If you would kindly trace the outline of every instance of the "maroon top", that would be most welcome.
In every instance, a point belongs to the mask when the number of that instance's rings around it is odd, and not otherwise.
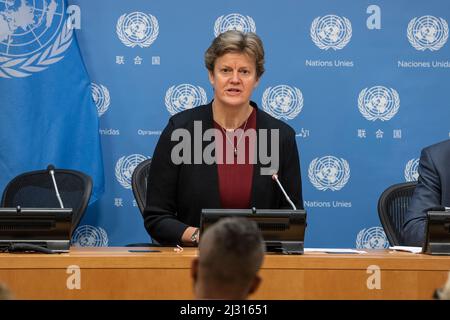
[[[251,203],[254,155],[256,139],[256,108],[254,108],[247,121],[240,126],[238,132],[226,132],[224,128],[214,121],[214,125],[219,136],[216,135],[216,158],[218,171],[219,191],[220,199],[222,208],[229,209],[249,208]],[[248,138],[253,130],[255,139]],[[221,149],[219,138],[222,142],[222,147]],[[253,151],[250,154],[249,150]]]

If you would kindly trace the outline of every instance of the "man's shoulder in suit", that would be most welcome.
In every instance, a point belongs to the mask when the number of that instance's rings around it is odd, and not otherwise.
[[[424,152],[431,153],[429,154],[441,153],[448,154],[450,157],[450,139],[449,139],[442,141],[424,148]]]

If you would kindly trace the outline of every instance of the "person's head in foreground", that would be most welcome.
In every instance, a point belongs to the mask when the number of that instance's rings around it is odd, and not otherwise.
[[[256,291],[261,281],[261,279],[258,273],[264,259],[265,245],[261,233],[258,228],[256,223],[245,218],[231,217],[220,220],[205,231],[201,238],[199,246],[199,256],[193,260],[192,267],[192,275],[194,282],[194,293],[197,299],[224,299],[231,300],[246,299],[248,296]]]
[[[447,280],[443,287],[436,290],[435,293],[434,297],[435,299],[444,300],[450,300],[450,272]]]
[[[6,285],[2,283],[0,283],[0,300],[12,300],[12,295],[10,291]]]

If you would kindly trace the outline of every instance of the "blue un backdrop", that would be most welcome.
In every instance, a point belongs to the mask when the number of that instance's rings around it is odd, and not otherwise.
[[[92,93],[98,109],[105,174],[105,193],[97,203],[89,208],[76,235],[80,239],[92,239],[83,244],[113,246],[149,240],[130,187],[131,172],[139,162],[151,156],[160,134],[171,114],[210,101],[212,94],[203,60],[204,52],[217,33],[232,28],[256,32],[263,40],[266,52],[266,72],[252,98],[263,109],[288,123],[296,130],[300,155],[305,207],[308,213],[306,247],[343,247],[380,248],[389,246],[377,215],[377,201],[383,190],[392,184],[417,179],[417,164],[420,151],[424,146],[450,138],[450,45],[448,41],[448,24],[450,20],[450,3],[446,1],[325,1],[263,1],[259,0],[239,1],[99,1],[78,0],[69,2],[80,7],[80,28],[76,32],[82,56],[92,82]]]

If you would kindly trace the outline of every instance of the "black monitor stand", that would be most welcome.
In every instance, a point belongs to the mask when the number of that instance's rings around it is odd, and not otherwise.
[[[69,252],[72,229],[72,208],[25,208],[18,207],[14,208],[0,208],[0,251],[7,251],[11,252],[24,251],[51,253],[58,253]]]
[[[306,224],[306,212],[303,210],[279,209],[254,209],[203,209],[201,213],[200,233],[204,232],[208,227],[222,218],[233,216],[244,217],[256,222],[262,234],[268,252],[280,252],[286,254],[304,254],[304,240]]]
[[[450,210],[443,211],[429,211],[427,215],[428,220],[427,221],[425,242],[423,248],[423,252],[428,254],[435,255],[450,255]]]

